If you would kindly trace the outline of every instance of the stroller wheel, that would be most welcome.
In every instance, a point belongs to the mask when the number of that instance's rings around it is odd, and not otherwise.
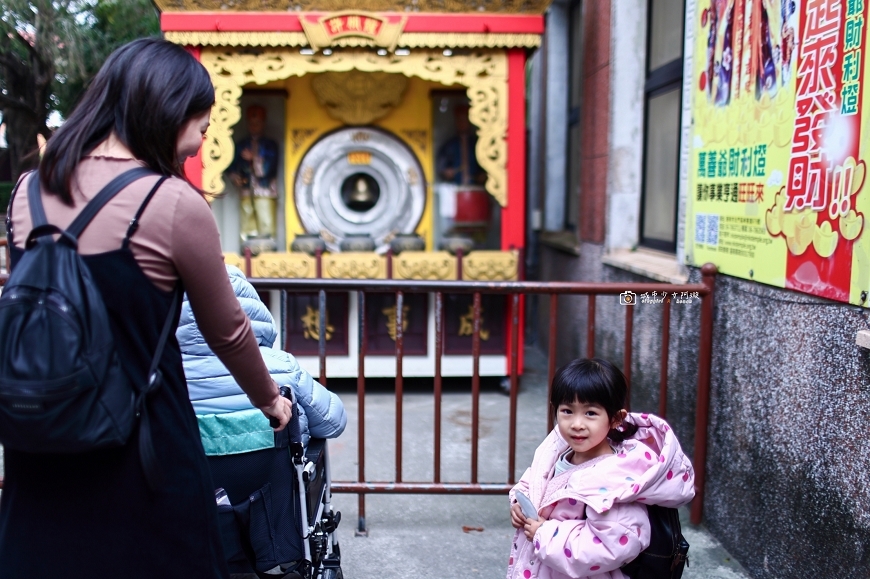
[[[343,579],[343,574],[340,568],[337,569],[333,568],[324,569],[322,577],[325,579]]]

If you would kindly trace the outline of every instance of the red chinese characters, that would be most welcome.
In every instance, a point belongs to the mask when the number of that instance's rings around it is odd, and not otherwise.
[[[843,8],[841,0],[808,0],[806,4],[800,56],[797,72],[797,92],[795,104],[796,117],[794,127],[788,176],[785,211],[800,210],[810,206],[814,211],[821,211],[827,208],[830,192],[829,182],[830,164],[825,149],[824,132],[833,113],[839,113],[838,93],[839,89],[840,38],[843,19]]]
[[[334,38],[345,35],[359,35],[368,36],[373,38],[377,36],[380,31],[383,24],[380,20],[365,15],[346,14],[339,15],[326,19],[323,24],[329,36]]]

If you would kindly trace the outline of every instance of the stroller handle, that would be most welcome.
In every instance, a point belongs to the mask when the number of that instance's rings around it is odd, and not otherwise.
[[[291,387],[284,385],[279,387],[279,392],[281,396],[291,401],[293,405],[292,415],[287,425],[288,434],[291,442],[300,443],[302,442],[301,430],[299,420],[299,409],[296,400],[295,394]],[[269,416],[269,423],[272,428],[277,428],[280,424],[278,419]]]

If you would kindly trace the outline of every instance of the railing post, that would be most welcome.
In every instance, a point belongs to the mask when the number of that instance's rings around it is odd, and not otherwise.
[[[591,359],[595,357],[595,324],[596,302],[596,294],[588,294],[587,315],[587,348],[586,357]]]
[[[244,247],[244,257],[245,275],[248,279],[252,277],[252,252],[250,247]]]
[[[472,397],[471,470],[471,484],[478,484],[478,464],[479,430],[480,374],[479,364],[480,360],[480,338],[481,296],[480,292],[473,292],[473,323],[472,346]]]
[[[463,275],[463,251],[461,248],[457,248],[455,256],[456,258],[456,276],[457,281],[462,281]]]
[[[548,359],[547,386],[547,430],[548,434],[554,428],[554,414],[553,410],[550,406],[550,401],[552,393],[552,382],[555,374],[556,366],[556,352],[558,309],[558,294],[550,293],[550,298],[549,321],[549,331],[548,342],[549,346]],[[594,295],[589,298],[594,300]]]
[[[630,410],[631,406],[631,374],[632,352],[633,326],[633,322],[634,304],[625,306],[625,340],[624,351],[623,370],[628,388],[625,401],[626,409]]]
[[[386,250],[386,279],[393,279],[393,251],[391,247]]]
[[[666,419],[667,403],[667,380],[668,376],[669,342],[670,310],[670,301],[666,299],[663,305],[662,325],[661,362],[660,375],[659,408],[658,413],[661,418]]]
[[[361,288],[357,291],[358,303],[358,343],[359,347],[358,354],[357,392],[358,406],[358,482],[362,483],[366,480],[365,473],[365,357],[367,344],[365,330],[365,291]],[[358,495],[358,526],[355,532],[355,536],[367,536],[367,530],[365,518],[365,493],[361,492]]]
[[[707,431],[709,415],[710,385],[712,357],[714,313],[714,289],[717,270],[715,265],[708,263],[701,268],[702,276],[702,282],[708,289],[707,293],[703,296],[701,304],[697,400],[696,412],[694,457],[696,494],[692,502],[691,515],[690,519],[693,524],[700,524],[702,519],[705,484],[707,444]]]
[[[403,328],[404,318],[403,313],[404,303],[402,291],[397,291],[396,296],[395,348],[396,357],[395,400],[396,420],[395,424],[396,432],[396,469],[395,482],[402,482],[402,474],[403,420]]]
[[[510,346],[511,350],[510,371],[510,385],[509,432],[508,482],[514,485],[516,474],[516,439],[517,417],[518,380],[519,352],[519,306],[520,294],[511,294],[510,323]]]
[[[319,246],[315,250],[315,277],[319,279],[322,277],[322,250]]]
[[[326,337],[327,315],[327,303],[325,290],[320,290],[318,296],[319,325],[318,334],[319,379],[320,384],[326,387],[327,383],[326,368]]]
[[[435,365],[434,388],[434,446],[433,483],[441,483],[441,442],[442,366],[444,323],[443,292],[437,292],[435,296]]]

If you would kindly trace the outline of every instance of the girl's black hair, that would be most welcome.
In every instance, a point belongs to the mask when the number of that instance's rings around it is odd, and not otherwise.
[[[40,166],[41,182],[47,191],[58,196],[65,204],[72,205],[71,182],[73,173],[80,160],[92,151],[113,132],[135,157],[160,174],[185,178],[176,150],[179,133],[188,120],[209,110],[215,101],[214,87],[206,69],[182,47],[162,39],[146,38],[133,41],[115,50],[105,62],[71,115],[48,141]]]
[[[550,403],[554,412],[563,404],[578,402],[589,404],[598,404],[604,408],[610,421],[614,419],[619,411],[624,408],[627,394],[627,384],[624,374],[610,361],[598,358],[590,359],[575,359],[563,366],[557,371],[553,379]],[[607,437],[618,443],[634,435],[637,430],[637,426],[628,422],[624,422],[618,429],[611,429]]]

